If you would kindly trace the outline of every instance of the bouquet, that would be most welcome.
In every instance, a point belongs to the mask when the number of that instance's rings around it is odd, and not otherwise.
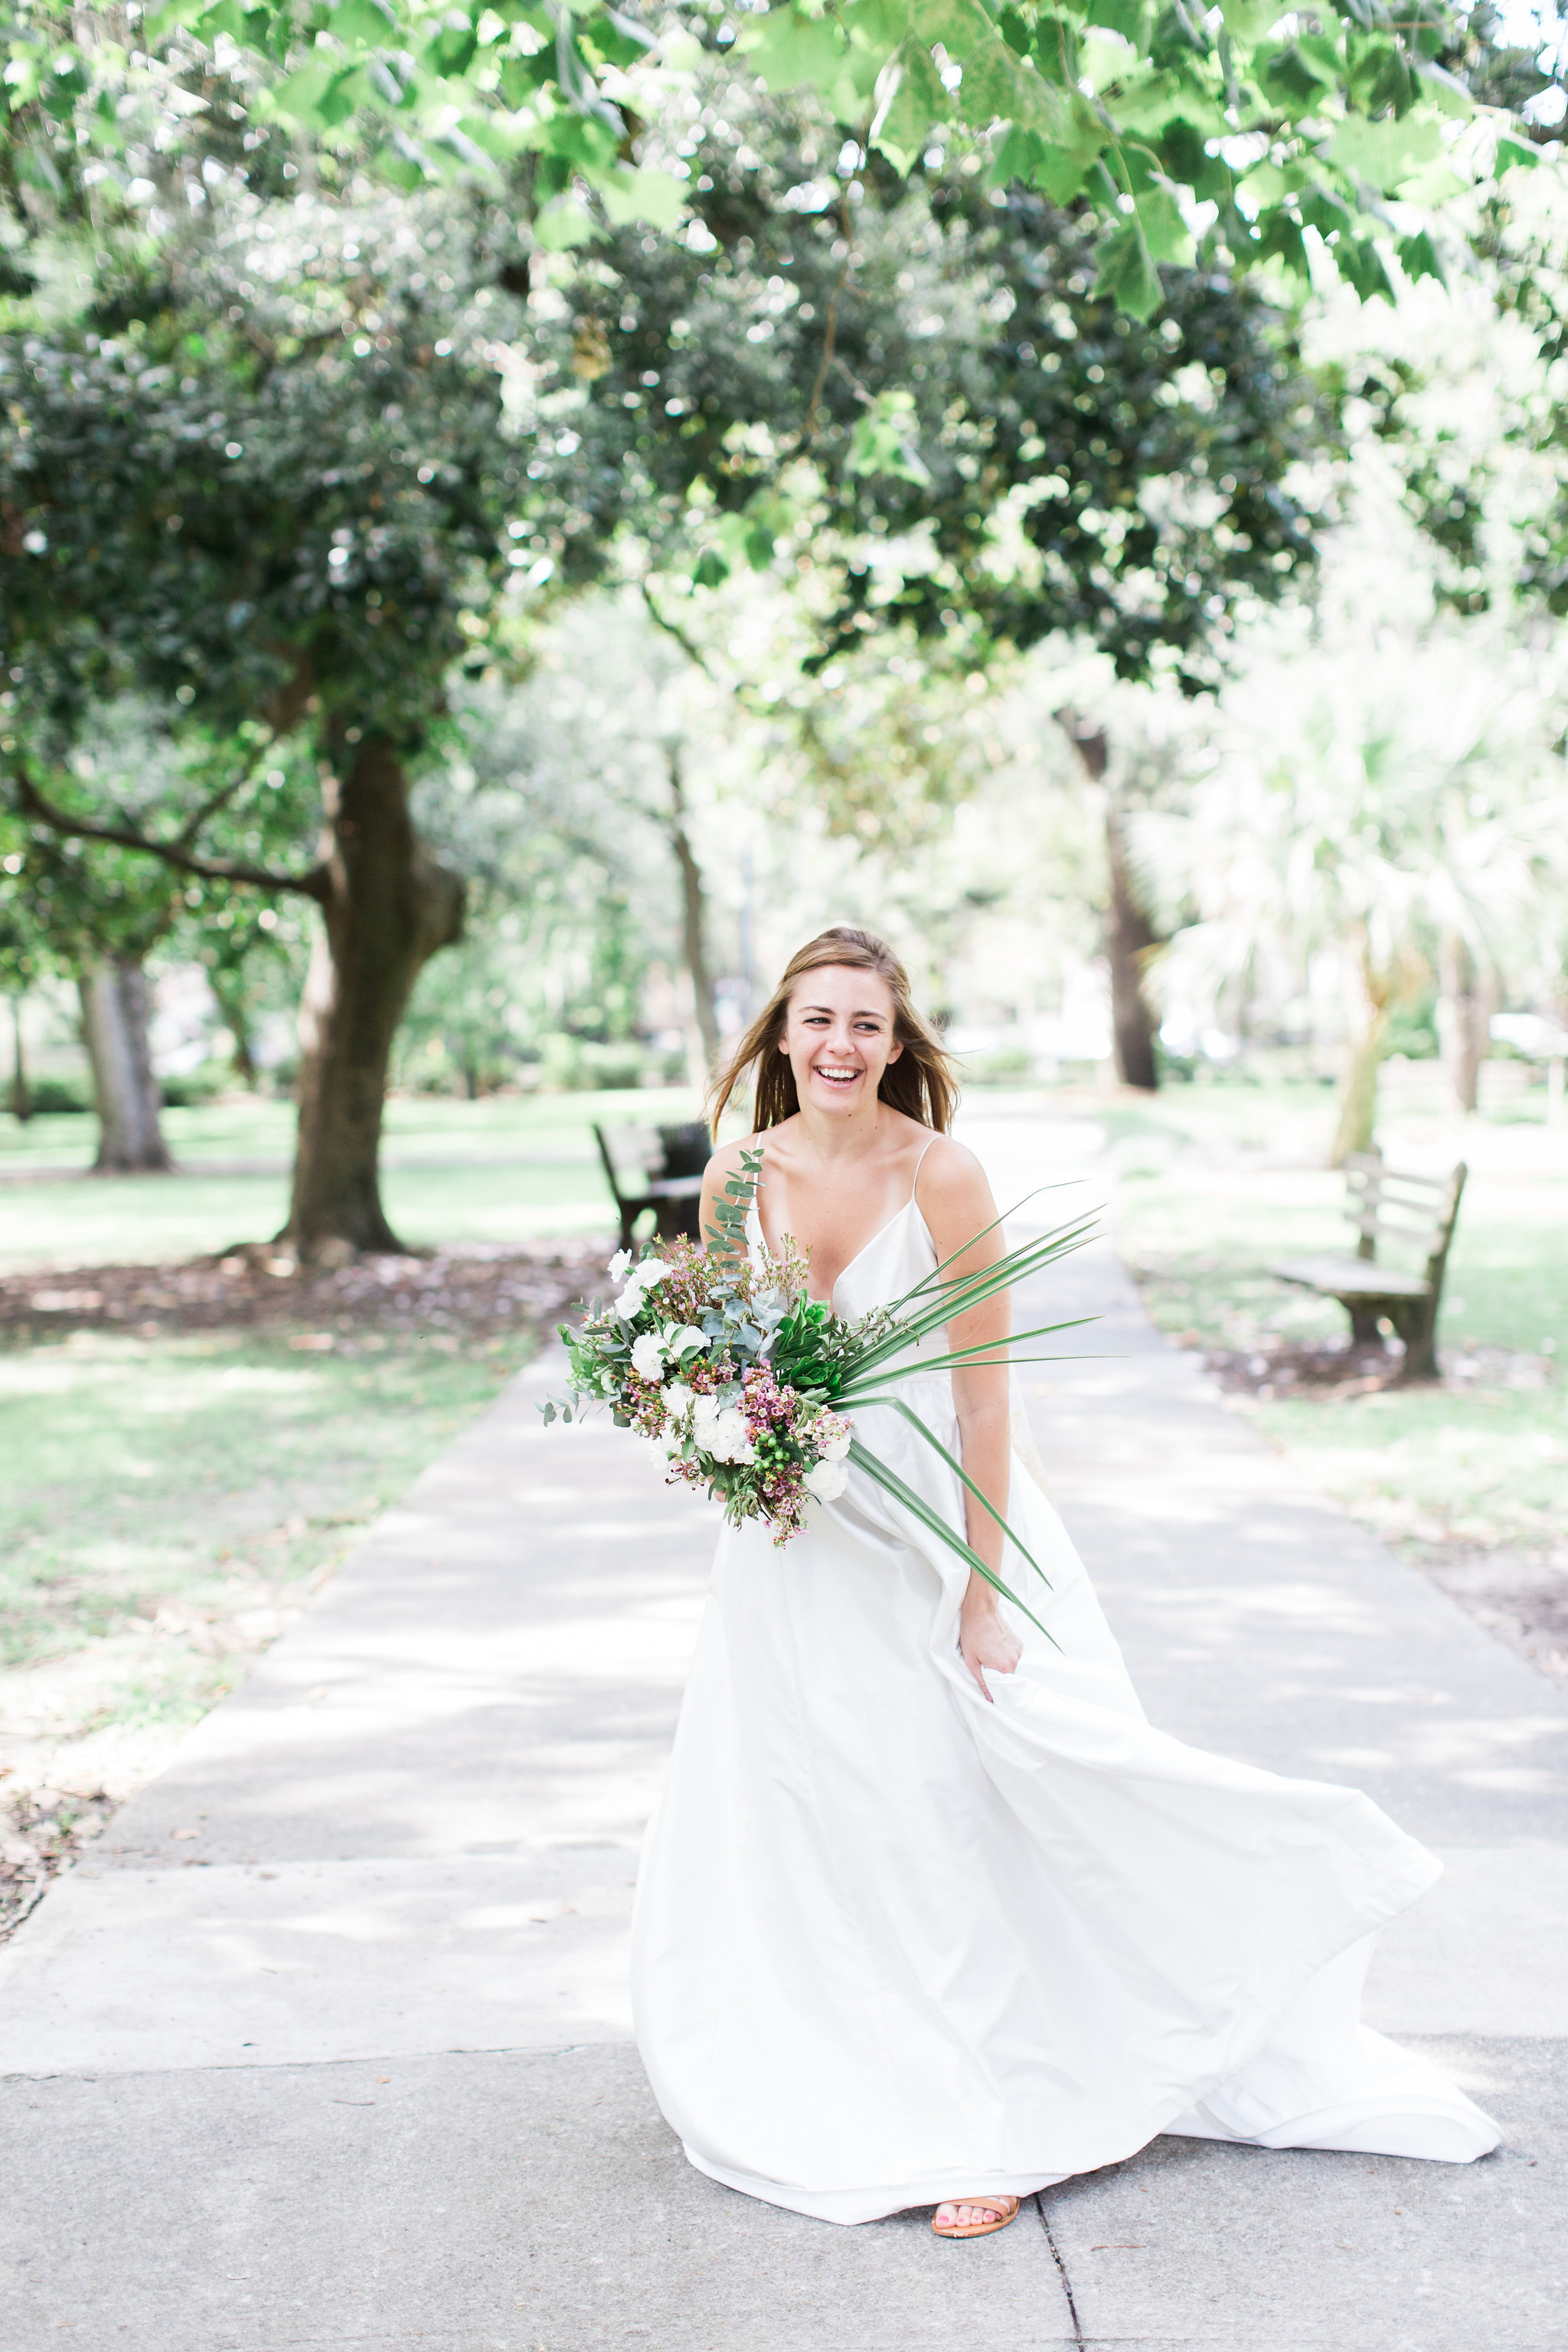
[[[948,1522],[855,1434],[854,1411],[874,1403],[895,1409],[942,1458],[1043,1580],[1045,1572],[959,1463],[896,1390],[900,1378],[973,1364],[1016,1361],[1011,1348],[1076,1326],[1061,1322],[1016,1335],[1012,1339],[932,1355],[911,1355],[919,1341],[1087,1239],[1091,1220],[1083,1216],[1021,1245],[974,1273],[945,1278],[953,1264],[996,1227],[989,1225],[898,1299],[850,1322],[807,1296],[807,1261],[791,1244],[753,1262],[744,1244],[746,1214],[761,1180],[762,1150],[742,1152],[742,1173],[728,1180],[705,1245],[683,1239],[637,1258],[622,1250],[609,1263],[617,1295],[585,1306],[580,1328],[559,1327],[569,1360],[569,1398],[542,1405],[543,1419],[570,1421],[592,1405],[607,1405],[615,1423],[649,1439],[666,1459],[668,1478],[700,1486],[722,1502],[727,1521],[763,1520],[782,1546],[801,1529],[812,1501],[830,1503],[843,1492],[853,1463],[1037,1625],[1039,1622]]]

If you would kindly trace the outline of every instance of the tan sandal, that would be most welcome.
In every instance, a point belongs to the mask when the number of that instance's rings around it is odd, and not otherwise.
[[[968,2239],[994,2233],[1008,2226],[1021,2210],[1018,2197],[983,2194],[945,2199],[941,2202],[957,2207],[968,2206],[984,2208],[995,2217],[980,2222],[945,2224],[934,2218],[931,2226],[935,2234],[947,2239]]]

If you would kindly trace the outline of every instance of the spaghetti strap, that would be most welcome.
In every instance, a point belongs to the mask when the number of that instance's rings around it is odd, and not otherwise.
[[[920,1183],[920,1172],[926,1163],[926,1155],[936,1141],[936,1136],[927,1136],[920,1150],[920,1159],[914,1164],[914,1175],[910,1181],[910,1210],[914,1206],[914,1190]]]

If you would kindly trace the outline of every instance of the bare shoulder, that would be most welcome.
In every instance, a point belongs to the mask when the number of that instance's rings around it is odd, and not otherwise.
[[[973,1151],[950,1137],[939,1136],[929,1145],[918,1171],[917,1194],[928,1219],[933,1215],[942,1220],[968,1219],[968,1231],[976,1232],[995,1215],[992,1193],[983,1166]]]
[[[728,1178],[742,1173],[742,1153],[755,1150],[761,1140],[760,1135],[754,1134],[730,1139],[715,1148],[704,1173],[704,1183],[711,1187],[721,1183]]]

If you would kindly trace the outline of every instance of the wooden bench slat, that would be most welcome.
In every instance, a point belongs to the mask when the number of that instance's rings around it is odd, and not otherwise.
[[[1423,1277],[1379,1265],[1376,1260],[1326,1255],[1274,1264],[1268,1270],[1279,1278],[1316,1289],[1341,1299],[1353,1297],[1369,1300],[1425,1298],[1430,1295],[1430,1286]]]

